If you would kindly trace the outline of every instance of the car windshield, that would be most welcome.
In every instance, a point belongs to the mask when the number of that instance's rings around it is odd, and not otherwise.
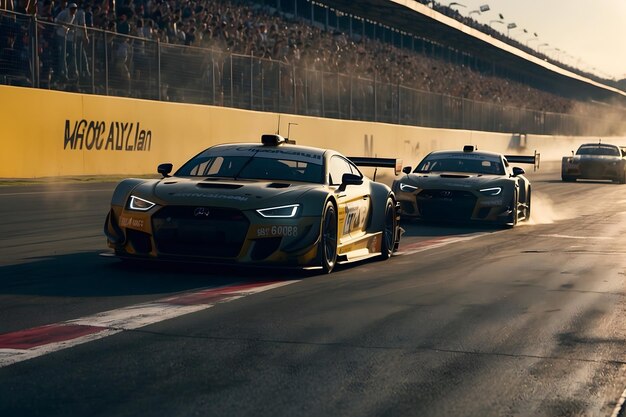
[[[457,172],[496,175],[501,175],[505,174],[502,162],[475,156],[470,157],[466,156],[457,157],[457,156],[427,158],[420,163],[416,169],[416,172]]]
[[[620,156],[620,152],[617,148],[613,146],[603,145],[583,145],[577,150],[576,155],[589,155],[610,156]]]
[[[247,156],[211,155],[205,152],[190,160],[176,172],[175,176],[208,177],[221,177],[241,179],[254,179],[319,183],[323,183],[323,164],[316,163],[294,159],[259,156],[255,153]]]

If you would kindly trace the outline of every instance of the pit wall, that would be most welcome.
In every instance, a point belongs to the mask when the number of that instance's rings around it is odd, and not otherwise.
[[[415,127],[249,111],[219,107],[182,104],[89,95],[5,86],[0,86],[0,178],[29,178],[92,175],[143,175],[155,173],[158,163],[172,162],[175,169],[192,156],[210,146],[226,142],[258,142],[262,133],[278,133],[290,137],[303,145],[335,149],[349,156],[401,157],[404,164],[414,166],[430,151],[442,149],[460,149],[467,144],[476,145],[479,149],[511,154],[532,154],[535,150],[540,153],[542,161],[556,161],[583,142],[598,141],[597,137],[563,137],[496,133]],[[602,139],[606,143],[626,144],[626,137]]]

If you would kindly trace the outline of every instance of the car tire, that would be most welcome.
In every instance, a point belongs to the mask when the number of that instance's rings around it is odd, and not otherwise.
[[[320,240],[318,248],[319,259],[320,265],[325,274],[332,272],[337,260],[338,232],[338,228],[336,208],[331,201],[327,202],[322,215],[321,225]]]
[[[384,222],[381,239],[381,254],[379,258],[382,260],[386,260],[391,257],[394,249],[397,229],[397,225],[395,207],[394,201],[390,198],[388,198],[385,207]]]
[[[574,182],[576,180],[575,177],[568,176],[564,175],[562,175],[562,181],[565,182]]]

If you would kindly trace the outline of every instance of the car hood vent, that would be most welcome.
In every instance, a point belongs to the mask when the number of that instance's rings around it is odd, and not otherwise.
[[[276,188],[278,189],[283,188],[287,188],[292,184],[286,183],[271,183],[266,186],[269,188]]]
[[[440,177],[443,178],[469,178],[470,176],[471,175],[457,174],[441,174]]]
[[[196,185],[201,188],[220,189],[238,189],[242,187],[242,185],[240,184],[217,183],[212,183],[200,182]]]

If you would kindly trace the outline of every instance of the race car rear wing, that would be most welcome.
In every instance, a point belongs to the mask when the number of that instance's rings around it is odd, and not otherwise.
[[[513,163],[533,164],[534,170],[535,171],[539,169],[540,159],[540,154],[535,150],[533,155],[504,155],[508,162]]]
[[[394,168],[394,174],[397,175],[401,172],[402,166],[402,159],[392,158],[363,157],[348,157],[349,160],[358,166],[382,168]],[[376,175],[376,170],[373,177],[374,182]]]

